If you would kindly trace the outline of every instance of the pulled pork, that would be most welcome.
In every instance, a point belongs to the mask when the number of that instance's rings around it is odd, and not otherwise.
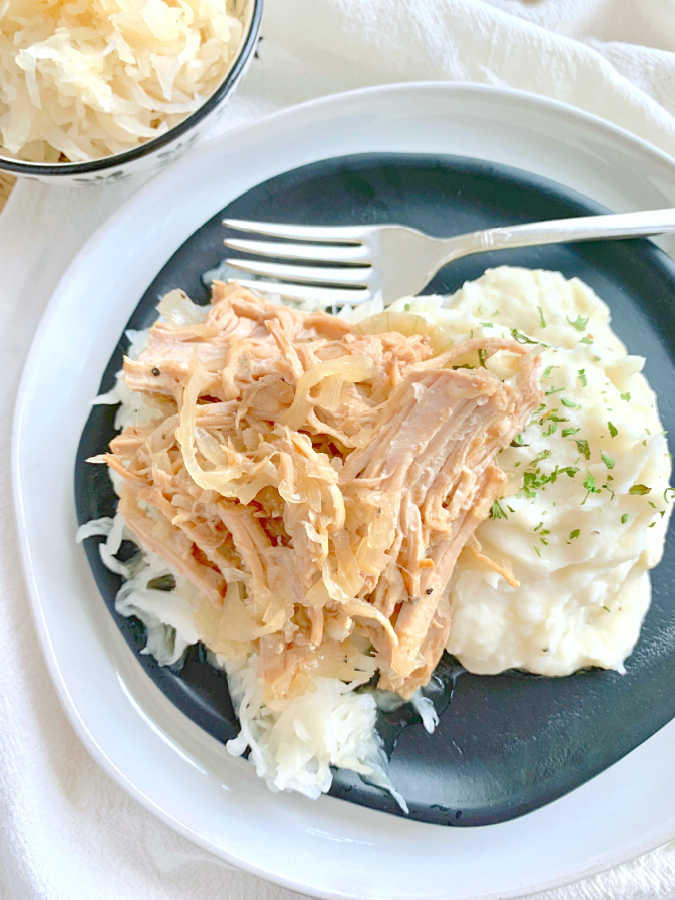
[[[157,321],[138,360],[124,360],[124,381],[157,408],[158,419],[143,427],[127,427],[111,442],[109,452],[95,458],[121,475],[120,511],[140,546],[154,552],[198,587],[202,600],[194,615],[203,642],[217,654],[255,649],[268,696],[288,696],[309,690],[313,673],[364,683],[379,671],[379,685],[406,698],[429,680],[446,644],[451,622],[449,585],[458,556],[499,495],[505,477],[494,459],[522,428],[538,400],[537,357],[514,341],[469,340],[441,351],[428,334],[363,327],[323,313],[309,313],[263,301],[242,288],[215,283],[209,314],[203,323],[178,326]],[[485,360],[503,350],[515,360],[513,376],[504,381],[485,367]]]

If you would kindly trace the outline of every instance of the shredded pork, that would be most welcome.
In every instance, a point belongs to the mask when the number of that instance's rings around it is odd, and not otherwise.
[[[338,317],[267,303],[242,288],[215,283],[209,316],[202,323],[179,326],[157,321],[138,360],[124,359],[124,377],[129,389],[142,392],[157,409],[157,419],[144,427],[127,427],[110,443],[110,451],[91,461],[104,462],[120,476],[120,511],[139,544],[163,557],[171,569],[194,582],[203,599],[194,613],[200,637],[213,652],[228,655],[255,648],[268,697],[294,696],[309,690],[314,675],[364,683],[379,671],[379,685],[407,698],[429,681],[447,642],[451,621],[449,586],[458,556],[499,495],[505,478],[495,459],[523,427],[540,397],[536,376],[538,357],[518,343],[500,340],[468,341],[440,351],[432,335],[352,325]],[[497,352],[515,359],[514,375],[504,381],[484,365]]]

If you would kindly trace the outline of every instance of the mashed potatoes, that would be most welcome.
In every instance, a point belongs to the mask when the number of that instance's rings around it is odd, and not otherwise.
[[[560,273],[503,267],[489,271],[440,303],[439,298],[426,297],[396,302],[455,332],[459,340],[473,330],[475,337],[513,335],[520,341],[541,342],[543,402],[520,437],[498,460],[509,477],[506,494],[476,533],[484,553],[508,569],[520,585],[515,588],[466,549],[457,566],[453,586],[453,621],[447,649],[471,672],[493,674],[513,667],[547,675],[567,675],[586,665],[619,669],[633,648],[650,601],[649,569],[660,560],[671,503],[666,499],[671,467],[667,444],[658,415],[655,396],[642,374],[643,358],[629,355],[610,327],[609,308],[579,279],[566,280]]]

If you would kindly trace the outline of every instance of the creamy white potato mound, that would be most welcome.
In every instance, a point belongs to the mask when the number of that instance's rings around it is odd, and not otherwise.
[[[471,335],[491,337],[515,335],[520,341],[542,342],[540,381],[545,397],[521,437],[522,445],[505,449],[497,459],[509,478],[503,498],[476,534],[483,552],[511,572],[520,585],[515,588],[466,549],[458,563],[452,587],[453,623],[447,648],[472,673],[494,674],[513,667],[547,675],[563,676],[588,665],[621,670],[636,641],[651,598],[648,570],[660,561],[671,504],[664,496],[669,484],[671,463],[653,392],[641,372],[645,359],[630,355],[610,327],[609,307],[586,285],[576,278],[567,281],[560,273],[503,267],[489,271],[448,298],[426,297],[399,300],[392,308],[405,308],[456,332],[458,341]],[[496,355],[487,366],[508,365]]]

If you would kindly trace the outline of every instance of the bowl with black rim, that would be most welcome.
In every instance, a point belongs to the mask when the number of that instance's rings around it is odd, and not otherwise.
[[[119,181],[133,174],[155,171],[174,159],[196,144],[204,134],[225,112],[227,104],[253,58],[259,37],[263,0],[244,0],[244,32],[236,55],[216,90],[197,108],[163,134],[150,139],[127,151],[82,162],[28,162],[4,154],[0,144],[0,170],[22,178],[61,184],[94,184]]]

